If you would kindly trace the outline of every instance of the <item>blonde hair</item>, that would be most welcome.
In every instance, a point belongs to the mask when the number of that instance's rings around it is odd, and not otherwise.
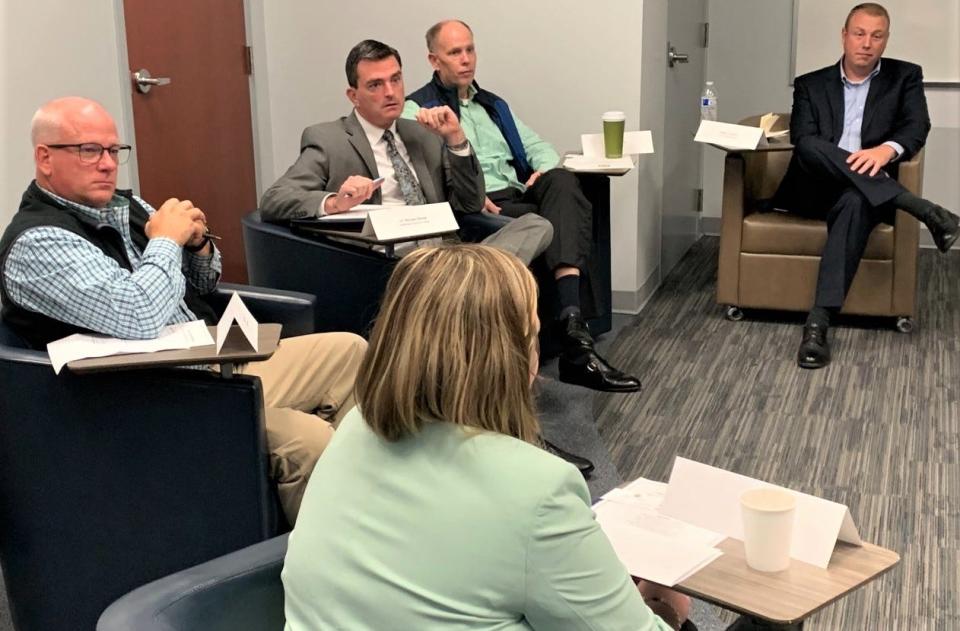
[[[885,7],[877,3],[871,2],[866,2],[854,6],[849,12],[845,21],[844,28],[845,30],[849,28],[850,21],[854,14],[860,11],[874,17],[882,17],[886,19],[889,28],[890,22],[890,17]]]
[[[539,429],[529,385],[532,353],[538,338],[533,323],[537,308],[536,285],[532,275],[516,257],[491,247],[478,245],[423,247],[405,256],[392,272],[356,383],[357,402],[366,421],[375,433],[392,442],[419,431],[426,422],[443,421],[508,435],[530,442],[538,441]]]

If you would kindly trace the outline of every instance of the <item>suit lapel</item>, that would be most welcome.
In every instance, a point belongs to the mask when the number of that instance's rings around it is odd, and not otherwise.
[[[864,107],[864,111],[861,129],[861,137],[865,136],[876,109],[874,106],[877,99],[887,91],[892,80],[890,71],[884,72],[882,65],[880,71],[871,80],[867,96]]]
[[[356,117],[356,113],[352,111],[349,116],[344,119],[344,128],[349,142],[357,152],[367,169],[369,178],[377,178],[379,174],[373,152],[365,132]],[[376,204],[381,203],[380,189],[377,189],[369,202]]]
[[[397,122],[397,132],[406,148],[427,202],[432,203],[442,199],[434,186],[433,175],[427,165],[425,158],[425,149],[418,133],[420,125],[400,118]],[[412,129],[410,125],[418,125]]]
[[[839,63],[835,67],[835,72],[828,79],[826,83],[826,92],[833,118],[832,123],[832,141],[839,141],[843,133],[844,109],[844,102],[843,85],[841,77]]]

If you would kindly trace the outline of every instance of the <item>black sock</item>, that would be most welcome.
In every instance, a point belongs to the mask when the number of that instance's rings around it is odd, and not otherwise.
[[[814,306],[809,313],[806,321],[806,325],[816,324],[825,328],[829,327],[832,316],[836,314],[839,310],[837,308]]]
[[[556,284],[560,306],[560,310],[559,319],[563,320],[571,315],[580,313],[580,302],[579,295],[580,287],[579,276],[574,274],[570,274],[561,277],[556,280]]]
[[[924,223],[930,215],[932,209],[936,207],[936,204],[919,197],[908,191],[904,191],[893,198],[893,203]]]

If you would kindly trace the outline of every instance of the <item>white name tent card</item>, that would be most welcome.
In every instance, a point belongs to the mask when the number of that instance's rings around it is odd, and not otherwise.
[[[339,230],[338,223],[347,223],[363,221],[363,226],[358,235],[376,241],[397,241],[458,231],[459,227],[448,202],[436,203],[412,206],[396,205],[379,206],[375,205],[360,205],[351,211],[320,217],[320,223],[329,224],[330,230]]]
[[[214,342],[203,320],[165,326],[156,338],[147,340],[126,340],[94,334],[75,334],[47,344],[47,349],[54,372],[58,375],[63,366],[74,360],[104,357],[122,354],[145,353],[166,350],[185,349],[201,346],[212,345]]]
[[[234,292],[221,318],[216,327],[216,349],[219,353],[231,329],[233,322],[237,323],[244,336],[254,351],[258,351],[258,323],[241,299],[238,293]]]
[[[697,142],[718,145],[727,149],[736,150],[753,150],[767,145],[764,130],[761,128],[714,121],[702,120],[694,139]]]
[[[743,539],[742,521],[740,511],[740,494],[750,489],[767,487],[782,488],[762,481],[683,458],[676,457],[665,497],[660,509],[664,514],[739,540]],[[785,488],[796,497],[796,520],[794,524],[791,551],[792,558],[823,568],[827,567],[838,539],[856,545],[863,544],[847,506]]]
[[[396,206],[385,212],[368,213],[361,235],[374,238],[380,241],[390,241],[453,232],[459,229],[458,225],[448,202],[412,206]]]

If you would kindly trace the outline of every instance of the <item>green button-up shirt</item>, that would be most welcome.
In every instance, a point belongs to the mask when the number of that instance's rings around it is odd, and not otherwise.
[[[512,156],[508,144],[498,128],[484,108],[473,100],[476,90],[471,85],[468,99],[460,99],[460,119],[461,125],[479,160],[485,180],[485,188],[487,192],[498,191],[509,187],[525,190],[524,184],[518,180],[515,169],[510,163]],[[529,163],[534,170],[545,171],[556,167],[559,163],[559,156],[553,147],[541,138],[514,115],[513,119],[520,136]],[[413,101],[407,100],[404,107],[403,116],[413,120],[420,106]]]

